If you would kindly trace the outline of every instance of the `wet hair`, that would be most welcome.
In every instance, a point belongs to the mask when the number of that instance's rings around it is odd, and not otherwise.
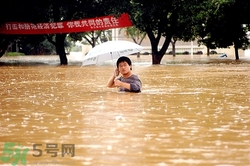
[[[119,63],[123,62],[127,62],[130,67],[132,64],[131,60],[127,57],[123,56],[121,56],[117,61],[117,62],[116,64],[118,69]],[[132,68],[129,69],[132,70]]]

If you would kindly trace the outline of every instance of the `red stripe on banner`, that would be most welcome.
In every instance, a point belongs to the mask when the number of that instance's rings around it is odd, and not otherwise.
[[[31,23],[14,22],[10,22],[3,24],[0,28],[0,34],[48,34],[63,33],[82,32],[98,30],[103,30],[115,28],[119,28],[132,26],[132,23],[130,19],[128,14],[122,14],[121,16],[117,18],[113,16],[106,16],[94,18],[78,20],[61,22],[45,23],[39,23],[35,24]]]

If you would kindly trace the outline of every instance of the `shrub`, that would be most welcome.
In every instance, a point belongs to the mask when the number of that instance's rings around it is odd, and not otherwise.
[[[198,51],[194,54],[202,55],[204,53],[202,51]]]
[[[168,54],[171,55],[173,54],[173,51],[169,51]]]
[[[147,52],[143,52],[145,53],[142,53],[142,55],[149,55],[151,53]]]
[[[209,54],[217,54],[217,52],[213,50],[209,52],[211,53]]]
[[[26,55],[24,53],[16,52],[9,52],[5,54],[7,55],[5,56],[21,56]]]

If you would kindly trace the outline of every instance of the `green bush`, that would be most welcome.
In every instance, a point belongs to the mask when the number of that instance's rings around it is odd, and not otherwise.
[[[26,55],[24,53],[16,52],[9,52],[5,54],[7,55],[5,56],[21,56]]]

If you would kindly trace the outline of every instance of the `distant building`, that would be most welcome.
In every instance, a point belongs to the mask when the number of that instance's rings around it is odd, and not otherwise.
[[[189,42],[177,41],[175,45],[175,48],[176,54],[181,53],[187,52],[190,54],[194,54],[198,52],[202,52],[205,56],[207,53],[207,47],[204,45],[198,45],[197,41]],[[133,42],[133,40],[129,38],[128,38],[124,35],[124,31],[118,32],[121,30],[118,28],[116,29],[112,29],[112,40],[124,40]],[[210,50],[210,52],[213,51],[218,54],[222,54],[224,53],[228,55],[234,56],[234,48],[232,45],[231,47],[224,49],[216,48],[218,49]],[[151,46],[149,38],[146,36],[141,45],[145,48],[142,52],[143,53],[147,52],[147,53],[151,54]],[[87,45],[83,45],[82,50],[83,57],[91,48],[91,46]],[[166,52],[167,55],[170,51],[172,51],[172,47],[171,42]],[[239,50],[239,54],[242,56],[246,55],[245,54],[245,51],[241,50]],[[159,44],[159,49],[162,46],[164,38],[162,37]],[[250,51],[247,51],[247,53],[250,57]]]

